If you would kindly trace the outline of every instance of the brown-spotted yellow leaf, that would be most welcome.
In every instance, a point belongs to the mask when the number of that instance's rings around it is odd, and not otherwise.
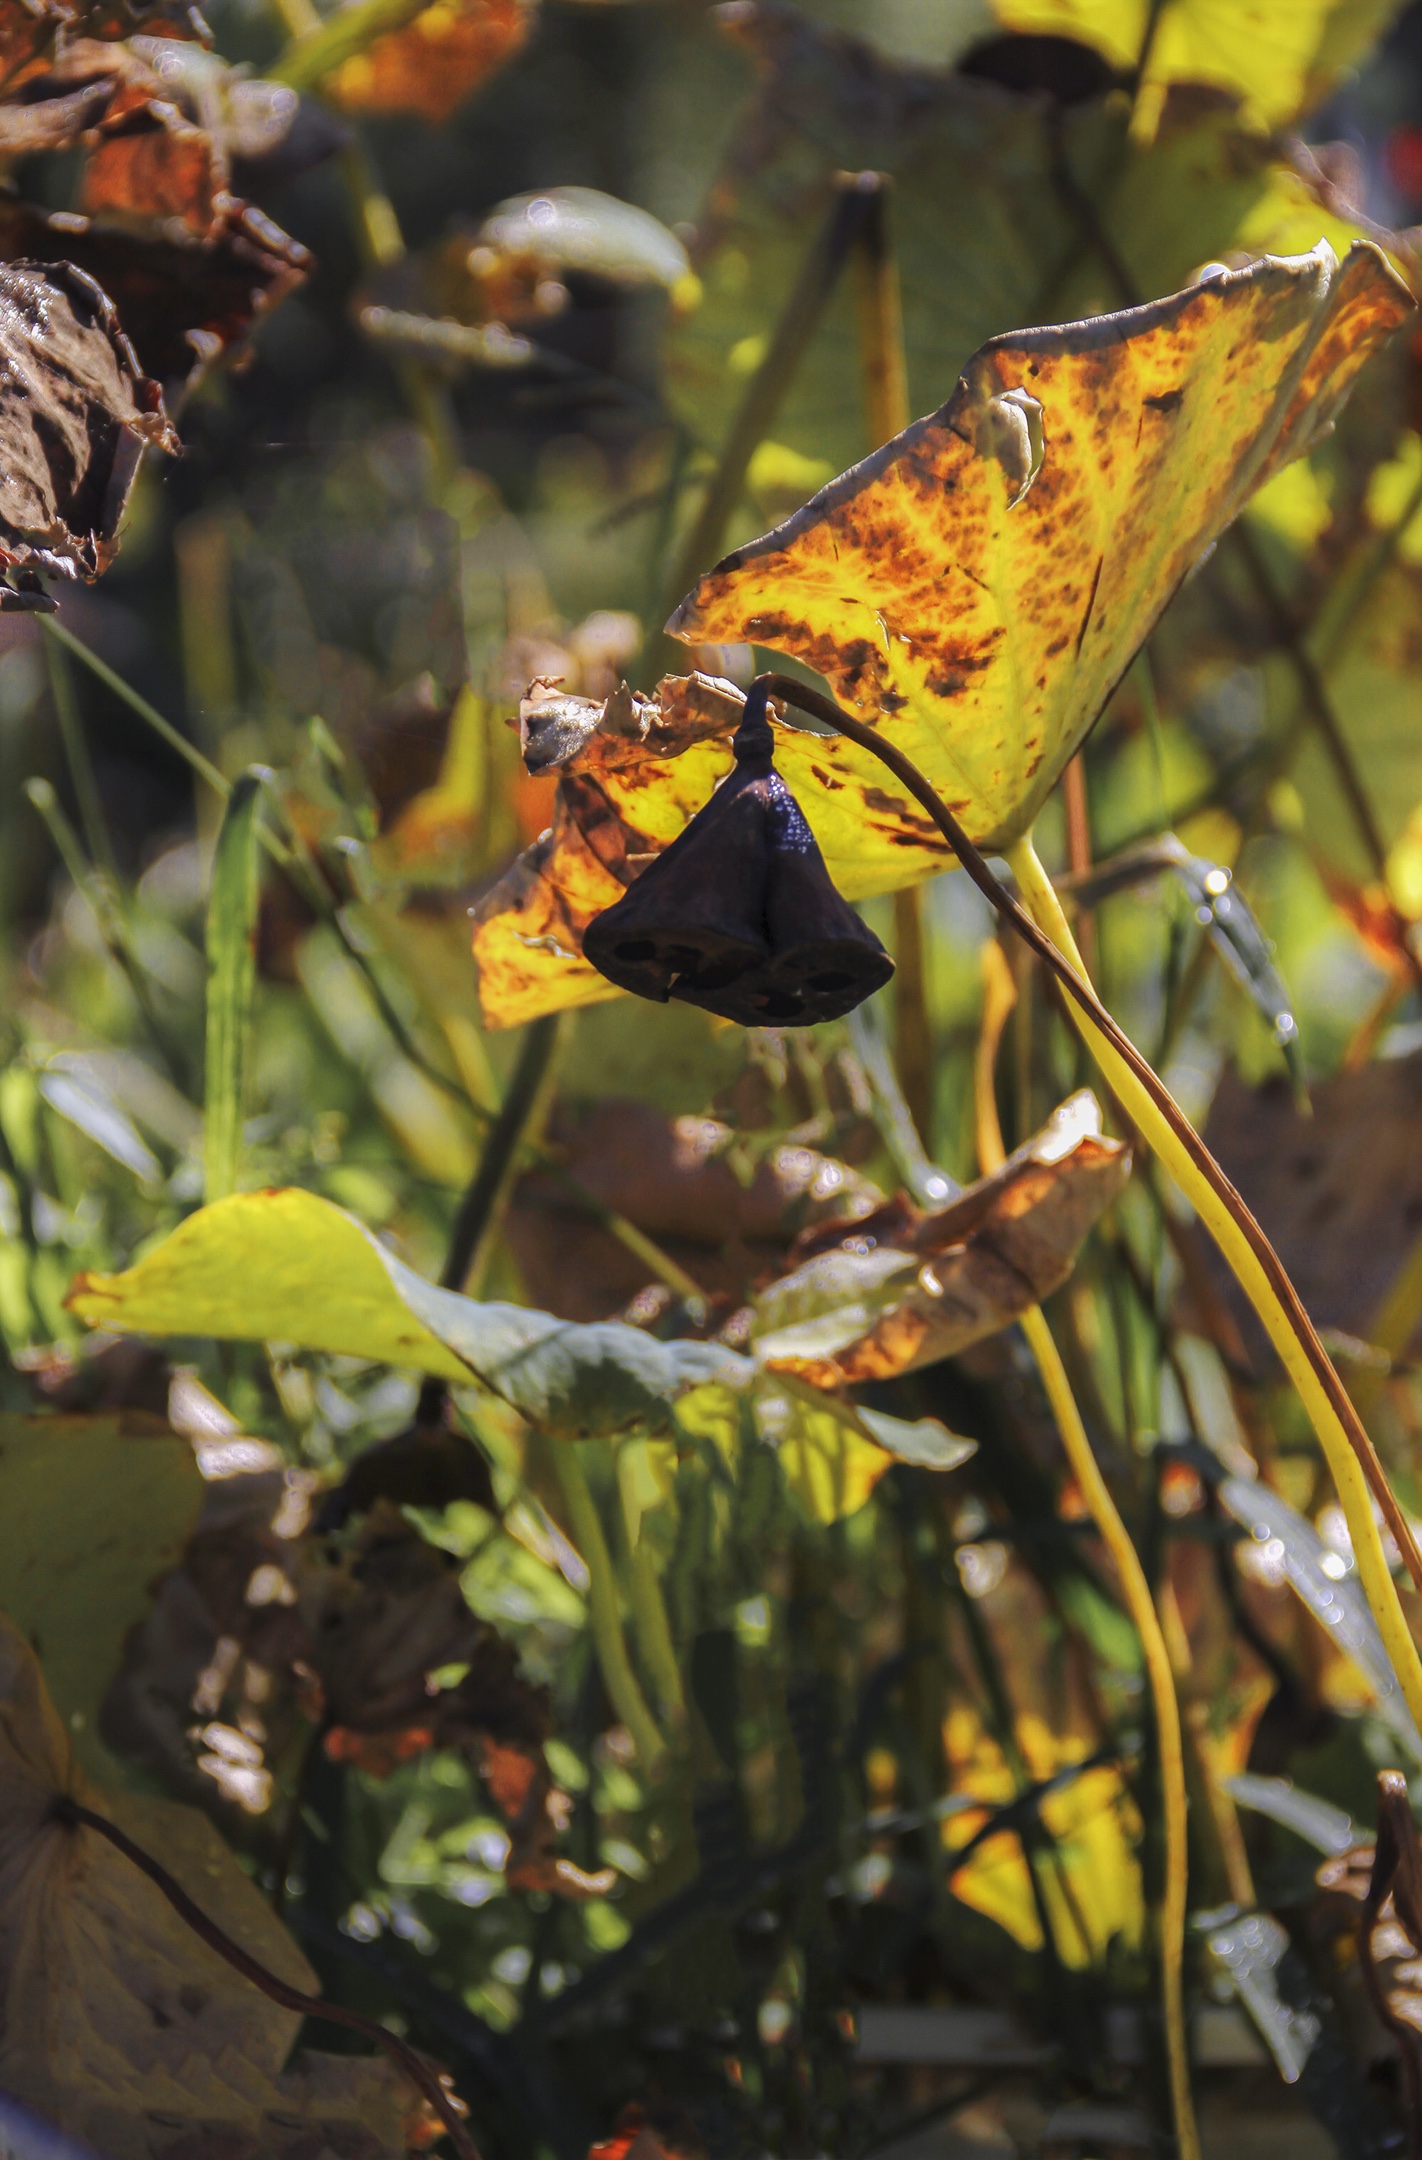
[[[172,2150],[184,2131],[235,2160],[259,2160],[329,2148],[327,2138],[355,2160],[392,2160],[407,2149],[401,2127],[413,2096],[382,2061],[307,2056],[286,2067],[302,2018],[270,2000],[198,1937],[136,1866],[95,1831],[55,1820],[55,1802],[62,1794],[109,1818],[168,1868],[207,1916],[286,1984],[314,1993],[315,1974],[213,1827],[198,1811],[135,1793],[106,1797],[79,1771],[33,1652],[10,1621],[0,1614],[0,2086],[103,2152],[140,2160]]]
[[[971,360],[950,401],[829,486],[782,526],[724,559],[679,607],[668,628],[689,642],[751,642],[788,653],[821,672],[846,705],[880,724],[929,777],[979,846],[1002,849],[1023,834],[1182,580],[1266,477],[1317,439],[1367,357],[1412,309],[1411,296],[1376,245],[1358,242],[1341,268],[1326,242],[1304,257],[1263,259],[1159,301],[1087,322],[995,338]]]
[[[743,695],[730,684],[696,675],[665,678],[651,699],[620,692],[603,702],[535,688],[523,704],[520,720],[529,770],[560,775],[552,825],[492,890],[476,912],[473,943],[485,1023],[495,1029],[621,994],[582,957],[582,935],[594,915],[616,902],[641,867],[674,838],[731,768],[730,738],[740,718]],[[777,762],[804,809],[836,886],[851,899],[870,897],[939,871],[951,861],[944,842],[918,807],[895,790],[876,758],[852,744],[776,722]]]
[[[941,1210],[919,1217],[898,1203],[860,1222],[812,1234],[813,1254],[756,1299],[752,1343],[759,1363],[825,1389],[884,1379],[936,1362],[995,1332],[1064,1282],[1087,1231],[1123,1189],[1131,1171],[1128,1148],[1101,1135],[1099,1106],[1088,1090],[1063,1103],[1044,1128],[1003,1164]]]

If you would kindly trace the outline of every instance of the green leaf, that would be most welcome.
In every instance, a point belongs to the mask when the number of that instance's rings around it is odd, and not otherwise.
[[[162,1168],[127,1114],[92,1073],[82,1077],[63,1070],[47,1069],[38,1077],[38,1091],[53,1111],[76,1127],[147,1186],[161,1182]]]
[[[126,1634],[147,1612],[150,1585],[179,1560],[200,1504],[204,1484],[188,1442],[150,1420],[140,1422],[117,1415],[69,1417],[0,1415],[0,1576],[6,1609],[39,1655],[52,1696],[80,1759],[91,1774],[114,1777],[117,1768],[97,1738],[97,1710],[116,1668]]]
[[[210,1203],[236,1190],[245,1098],[245,1079],[255,981],[255,945],[259,888],[257,857],[257,813],[266,770],[255,766],[241,776],[228,799],[214,859],[207,915],[207,965],[204,1163],[205,1195]]]
[[[511,1303],[479,1303],[425,1282],[349,1215],[313,1193],[291,1189],[230,1196],[195,1214],[122,1276],[79,1275],[67,1301],[82,1320],[119,1331],[265,1341],[419,1368],[461,1383],[479,1382],[539,1429],[563,1440],[605,1439],[634,1430],[654,1434],[738,1429],[740,1399],[750,1394],[760,1434],[780,1451],[793,1484],[800,1477],[812,1510],[826,1520],[862,1503],[892,1456],[945,1468],[959,1445],[931,1420],[913,1424],[863,1412],[851,1403],[779,1374],[767,1381],[754,1361],[713,1343],[663,1342],[618,1321],[579,1326]]]
[[[580,1326],[506,1303],[479,1303],[424,1282],[352,1217],[311,1192],[292,1189],[230,1196],[195,1214],[122,1276],[80,1275],[70,1293],[70,1307],[90,1324],[157,1335],[194,1334],[241,1340],[280,1340],[304,1348],[417,1367],[459,1382],[479,1381],[530,1421],[561,1438],[592,1438],[640,1427],[668,1430],[671,1405],[683,1391],[712,1380],[744,1387],[754,1373],[751,1361],[711,1343],[663,1343],[635,1328],[614,1322]]]

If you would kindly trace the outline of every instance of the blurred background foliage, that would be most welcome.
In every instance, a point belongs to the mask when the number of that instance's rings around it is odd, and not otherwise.
[[[126,1581],[95,1567],[106,1517],[40,1503],[1,1544],[16,1617],[52,1612],[49,1682],[95,1767],[205,1804],[298,1931],[328,1994],[379,2014],[452,2067],[487,2155],[580,2155],[636,2101],[669,2154],[1136,2152],[1164,2116],[1150,1967],[1160,1811],[1138,1652],[1015,1329],[858,1398],[977,1443],[951,1472],[880,1460],[852,1489],[804,1476],[734,1416],[576,1451],[483,1397],[352,1356],[86,1335],[64,1304],[74,1275],[138,1260],[203,1200],[205,916],[221,799],[123,693],[25,614],[0,615],[0,1430],[0,1508],[19,1491],[38,1409],[78,1477],[119,1504],[141,1436],[176,1430],[209,1479],[198,1524],[159,1479],[125,1521]],[[529,1094],[465,1287],[582,1322],[623,1316],[667,1340],[724,1333],[808,1225],[904,1188],[931,1202],[977,1172],[973,1093],[987,979],[1016,990],[996,1070],[1009,1146],[1087,1077],[1049,997],[957,874],[865,912],[900,958],[898,982],[850,1025],[748,1036],[688,1008],[597,1004],[532,1037],[483,1027],[467,913],[549,821],[553,784],[523,771],[515,714],[534,677],[598,699],[672,664],[660,625],[694,571],[699,509],[843,170],[889,172],[911,410],[939,405],[981,340],[1171,292],[1203,265],[1378,233],[1410,277],[1422,197],[1422,12],[1376,5],[859,0],[434,5],[314,78],[306,0],[222,0],[208,12],[220,55],[303,90],[287,146],[233,181],[313,255],[311,275],[258,325],[248,365],[218,365],[175,399],[186,455],[144,466],[112,572],[63,596],[57,620],[232,782],[255,763],[300,876],[264,860],[240,1187],[303,1186],[347,1209],[422,1275],[437,1279],[500,1102]],[[1414,1340],[1422,1309],[1422,760],[1422,377],[1410,329],[1368,373],[1335,434],[1267,488],[1179,596],[1041,823],[1114,1009],[1198,1120],[1293,1268],[1410,1510],[1422,1511]],[[1300,1585],[1354,1581],[1343,1520],[1307,1429],[1228,1288],[1144,1160],[1050,1307],[1089,1428],[1165,1612],[1192,1748],[1193,1997],[1230,1998],[1225,1909],[1266,1912],[1284,1933],[1222,2060],[1199,2039],[1207,2151],[1400,2152],[1400,2085],[1313,1881],[1343,1811],[1367,1830],[1377,1765],[1422,1769],[1416,1734],[1315,1616]],[[872,446],[852,277],[844,279],[807,337],[710,551],[762,531]],[[1172,829],[1197,874],[1224,865],[1271,948],[1223,952],[1202,894],[1162,856],[1120,879],[1095,866]],[[665,1757],[632,1734],[595,1611],[597,1571]],[[74,152],[17,160],[12,187],[46,212],[73,204]],[[1237,1810],[1238,1778],[1294,1780],[1303,1815]],[[1012,2011],[1017,2052],[951,2022],[964,2009]],[[697,663],[747,681],[754,656],[720,649]],[[1253,1462],[1263,1479],[1254,1517],[1227,1490]],[[930,2042],[891,2011],[942,2013]],[[1298,1024],[1288,1067],[1276,990]]]

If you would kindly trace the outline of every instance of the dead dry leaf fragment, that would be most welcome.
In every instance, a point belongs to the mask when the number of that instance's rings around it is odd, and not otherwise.
[[[180,445],[163,409],[160,387],[143,374],[109,300],[92,278],[69,263],[14,264],[0,272],[0,562],[7,568],[92,580],[105,569],[117,550],[119,525],[144,448],[151,445],[177,455]]]
[[[1088,1090],[1064,1102],[1045,1127],[990,1176],[980,1180],[942,1210],[920,1216],[899,1204],[849,1226],[828,1250],[829,1231],[814,1233],[812,1256],[756,1299],[751,1343],[759,1363],[825,1389],[882,1379],[935,1362],[1002,1328],[1066,1280],[1083,1238],[1124,1187],[1130,1172],[1130,1150],[1101,1134],[1099,1108]]]
[[[875,722],[922,768],[979,847],[1003,848],[1024,833],[1182,580],[1263,480],[1318,439],[1369,355],[1412,310],[1412,297],[1376,245],[1355,242],[1341,267],[1324,241],[1307,256],[1261,259],[1158,301],[1090,321],[996,337],[974,355],[949,402],[831,484],[786,523],[725,558],[677,609],[668,628],[689,642],[750,642],[788,653],[824,675],[844,704]]]
[[[143,369],[160,383],[188,382],[225,351],[240,350],[256,321],[306,279],[310,255],[254,206],[231,200],[218,227],[202,241],[173,232],[134,232],[76,214],[46,214],[27,202],[0,200],[0,261],[63,257],[94,279],[111,299]]]

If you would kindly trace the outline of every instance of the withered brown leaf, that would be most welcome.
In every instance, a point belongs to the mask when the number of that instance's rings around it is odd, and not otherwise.
[[[757,1359],[766,1366],[828,1389],[896,1375],[937,1361],[1002,1328],[1065,1281],[1087,1231],[1123,1189],[1130,1173],[1130,1151],[1101,1133],[1099,1108],[1088,1090],[1061,1105],[1047,1124],[1000,1167],[941,1209],[923,1215],[901,1199],[837,1234],[831,1229],[811,1233],[798,1247],[803,1263],[758,1298],[752,1338]]]
[[[164,228],[138,233],[98,219],[62,213],[49,215],[25,201],[0,199],[0,261],[61,256],[97,281],[114,302],[125,332],[146,371],[163,384],[188,382],[224,352],[241,348],[255,322],[307,278],[310,254],[255,207],[229,197],[220,217],[202,240]]]
[[[209,1822],[191,1809],[139,1795],[104,1796],[79,1773],[33,1652],[9,1621],[0,1616],[0,2086],[103,2151],[141,2160],[180,2149],[174,2132],[200,2137],[232,2160],[272,2160],[310,2150],[321,2132],[354,2160],[394,2160],[407,2149],[402,2123],[413,2096],[385,2062],[303,2055],[286,2067],[301,2021],[240,1976],[189,1928],[132,1862],[92,1829],[56,1820],[56,1801],[64,1795],[115,1821],[140,1847],[156,1853],[212,1921],[289,1985],[313,1991],[310,1967]]]
[[[0,272],[0,562],[6,569],[93,580],[116,554],[120,521],[146,445],[177,455],[180,445],[165,412],[159,385],[144,375],[106,294],[87,273],[70,263],[15,263]]]

